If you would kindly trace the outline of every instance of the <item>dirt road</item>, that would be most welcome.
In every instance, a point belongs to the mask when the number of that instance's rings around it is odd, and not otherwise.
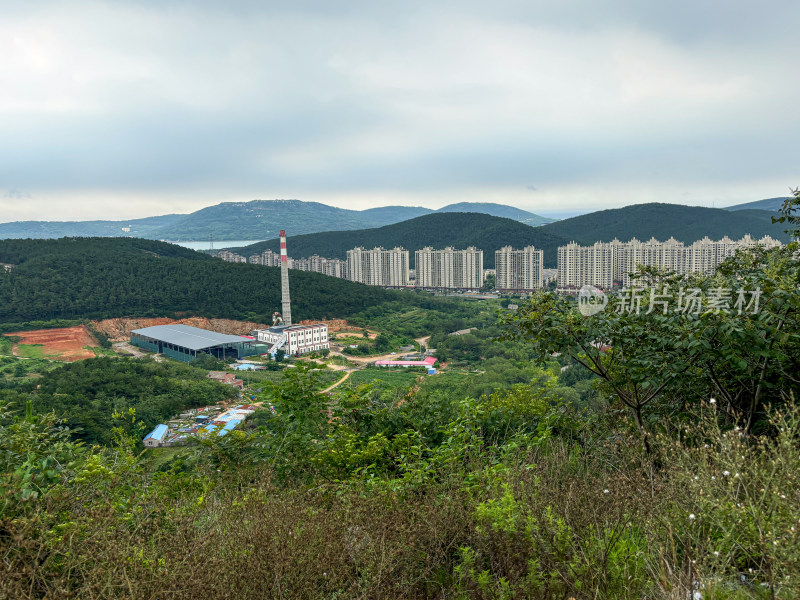
[[[323,390],[319,393],[323,394],[327,393],[337,387],[349,378],[351,371],[348,371],[342,378],[324,390]]]

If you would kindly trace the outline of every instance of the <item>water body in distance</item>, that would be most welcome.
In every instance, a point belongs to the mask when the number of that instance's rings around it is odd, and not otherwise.
[[[264,240],[231,241],[227,240],[214,240],[213,245],[214,249],[230,248],[241,247],[257,243]],[[170,242],[171,243],[195,250],[207,250],[212,249],[212,241],[206,240],[204,241]]]

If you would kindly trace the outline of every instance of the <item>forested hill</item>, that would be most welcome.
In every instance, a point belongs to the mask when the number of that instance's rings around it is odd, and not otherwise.
[[[781,225],[771,224],[772,213],[759,210],[729,210],[668,204],[641,204],[618,209],[600,211],[536,227],[532,227],[511,219],[472,213],[435,213],[384,227],[343,232],[329,232],[295,236],[289,230],[288,251],[290,256],[300,258],[316,254],[329,258],[346,258],[346,251],[360,245],[366,248],[401,246],[409,250],[413,267],[414,251],[427,246],[439,249],[449,246],[459,249],[474,246],[484,251],[484,267],[493,268],[495,250],[507,245],[517,248],[532,245],[544,251],[545,267],[556,268],[557,248],[572,241],[585,244],[616,239],[627,241],[634,237],[644,241],[653,237],[662,241],[672,237],[685,243],[691,243],[706,236],[716,240],[726,236],[737,239],[748,233],[758,237],[768,235],[785,242],[789,239]],[[233,250],[245,257],[267,250],[279,251],[279,241],[275,239]]]
[[[544,230],[556,236],[584,244],[617,239],[627,241],[634,237],[645,242],[652,237],[662,241],[672,237],[685,243],[691,243],[706,236],[716,240],[726,236],[736,239],[748,234],[758,237],[768,235],[785,242],[789,240],[782,225],[772,223],[771,218],[775,213],[761,210],[731,210],[657,203],[649,203],[590,213],[543,226]]]
[[[139,239],[83,238],[65,238],[56,240],[0,240],[0,262],[16,265],[9,273],[0,268],[0,323],[13,323],[37,320],[131,316],[196,315],[267,322],[273,311],[280,310],[281,301],[279,269],[245,264],[232,264],[175,245]],[[413,302],[417,295],[411,292],[388,291],[314,273],[293,271],[291,275],[292,308],[294,320],[317,318],[345,318],[361,311],[393,301]]]
[[[723,209],[730,211],[748,210],[753,209],[775,212],[779,211],[785,202],[790,197],[776,197],[750,202],[735,205],[726,207]]]
[[[414,251],[429,246],[440,249],[450,245],[458,250],[473,246],[484,251],[484,267],[494,268],[494,251],[508,244],[518,249],[531,244],[545,251],[545,260],[554,264],[558,246],[569,241],[545,231],[545,227],[532,227],[510,219],[475,213],[434,213],[399,223],[378,228],[341,232],[328,232],[293,236],[289,230],[288,253],[294,257],[306,257],[315,254],[329,258],[345,259],[347,250],[360,246],[370,249],[377,246],[388,248],[401,246],[409,250],[412,267],[414,262]],[[279,251],[279,243],[276,239],[233,250],[244,256],[260,253],[267,249]]]

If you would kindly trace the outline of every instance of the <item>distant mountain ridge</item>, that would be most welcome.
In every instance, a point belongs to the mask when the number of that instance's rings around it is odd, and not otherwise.
[[[715,240],[727,236],[738,239],[747,234],[759,237],[769,235],[784,242],[790,241],[782,226],[771,223],[772,213],[761,210],[728,211],[723,209],[652,203],[601,211],[535,227],[505,218],[473,213],[437,213],[378,228],[340,232],[327,232],[295,236],[289,230],[288,255],[298,258],[315,254],[329,258],[345,259],[347,250],[360,246],[368,248],[379,246],[387,248],[401,246],[409,250],[412,264],[414,251],[426,246],[437,248],[452,246],[458,249],[474,246],[484,251],[484,268],[494,267],[494,251],[507,245],[517,248],[532,245],[544,251],[545,267],[554,268],[557,263],[557,248],[572,241],[585,245],[601,241],[608,242],[615,238],[625,242],[635,237],[643,241],[653,238],[663,241],[671,237],[688,244],[707,236]],[[246,257],[270,249],[277,252],[279,247],[278,239],[231,250]]]
[[[491,269],[494,265],[494,251],[506,245],[523,246],[533,244],[555,254],[557,247],[566,243],[564,239],[542,231],[545,227],[534,227],[506,218],[477,213],[445,213],[437,212],[383,227],[359,230],[326,232],[294,236],[289,230],[288,253],[294,257],[306,257],[315,254],[329,258],[345,259],[347,250],[360,246],[370,249],[377,246],[388,248],[401,246],[410,251],[410,263],[414,265],[414,251],[430,245],[439,249],[450,245],[461,250],[472,245],[484,250],[484,266]],[[244,256],[259,254],[268,249],[279,252],[279,241],[275,239],[231,250]]]
[[[777,197],[739,204],[727,207],[724,210],[733,211],[755,209],[759,210],[774,211],[772,212],[779,211],[783,204],[790,197]]]
[[[583,244],[601,241],[608,242],[615,238],[625,242],[634,237],[644,241],[654,237],[662,242],[671,237],[688,244],[707,236],[713,239],[719,239],[725,236],[738,239],[747,234],[759,237],[768,235],[786,242],[790,238],[783,232],[784,227],[772,223],[772,213],[762,210],[731,210],[658,203],[650,203],[600,211],[566,219],[543,227],[549,232],[560,237]]]
[[[292,230],[296,235],[326,231],[343,231],[378,227],[437,212],[452,212],[456,206],[461,211],[508,217],[530,225],[538,225],[554,221],[510,206],[490,203],[462,203],[435,210],[419,207],[394,206],[373,208],[359,211],[339,208],[320,203],[295,200],[254,200],[246,202],[227,202],[204,208],[186,215],[177,214],[126,221],[53,222],[35,221],[0,223],[0,238],[51,238],[75,236],[134,237],[176,241],[266,239],[277,236],[280,229]]]
[[[153,233],[182,219],[186,215],[178,214],[167,215],[130,220],[110,221],[101,220],[91,221],[23,221],[7,223],[0,223],[0,239],[28,238],[39,239],[47,239],[61,237],[126,237],[151,238]]]
[[[509,218],[522,223],[533,226],[537,226],[555,222],[558,220],[539,216],[510,206],[493,203],[476,203],[462,202],[443,207],[436,212],[443,212],[450,213],[454,212],[465,213],[477,213],[486,214],[497,217]]]

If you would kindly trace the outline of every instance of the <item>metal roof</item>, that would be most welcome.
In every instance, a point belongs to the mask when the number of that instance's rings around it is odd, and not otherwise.
[[[152,438],[156,439],[160,441],[164,436],[167,433],[168,429],[167,425],[163,424],[159,424],[154,428],[155,429],[143,438],[143,441]]]
[[[428,357],[423,360],[416,361],[408,360],[377,360],[374,364],[384,366],[416,366],[429,367],[435,364],[438,360],[434,357]]]
[[[179,346],[192,350],[199,350],[223,344],[251,342],[251,340],[235,335],[228,335],[180,324],[153,326],[134,330],[130,333],[136,334]]]

